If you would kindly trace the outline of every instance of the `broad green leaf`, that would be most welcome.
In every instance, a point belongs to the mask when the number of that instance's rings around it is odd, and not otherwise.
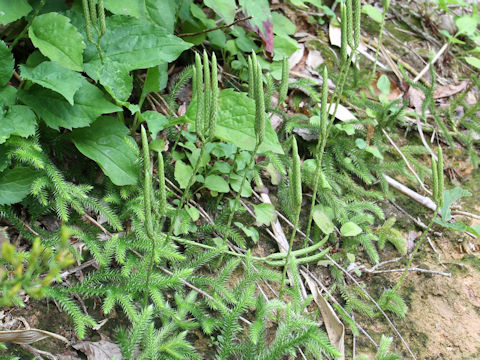
[[[225,193],[229,192],[230,189],[228,184],[226,180],[222,177],[218,175],[210,175],[206,177],[205,182],[205,187],[213,191],[221,193]]]
[[[192,45],[173,35],[166,33],[165,30],[147,21],[119,15],[115,15],[107,18],[107,31],[101,40],[101,47],[105,58],[123,64],[128,71],[139,69],[150,68],[163,63],[167,63],[176,60],[181,53],[192,46]],[[89,43],[85,52],[85,68],[88,73],[96,73],[101,66],[101,62],[96,47]]]
[[[480,59],[476,57],[465,57],[465,61],[469,64],[477,68],[478,69],[480,69]]]
[[[28,14],[33,8],[28,4],[27,0],[0,0],[0,24],[5,25],[18,19]]]
[[[382,23],[383,19],[383,15],[381,11],[378,9],[372,6],[367,4],[362,7],[362,12],[366,14],[373,20],[378,23]]]
[[[360,149],[362,150],[366,148],[367,146],[367,144],[365,140],[361,138],[357,138],[355,141],[356,146]]]
[[[168,79],[168,74],[167,69],[168,71],[167,63],[164,63],[157,66],[152,67],[148,69],[146,77],[144,86],[142,92],[145,96],[149,93],[154,92],[158,92],[162,90],[166,87]]]
[[[33,43],[41,52],[44,55],[63,66],[72,70],[79,71],[83,71],[83,51],[85,47],[85,43],[82,36],[74,26],[70,22],[69,18],[54,12],[52,12],[35,17],[29,29],[29,36]]]
[[[143,6],[142,1],[134,0],[120,0],[122,1],[114,0],[104,0],[104,7],[112,13],[117,15],[121,15],[132,16],[138,18],[140,18],[143,12]]]
[[[243,175],[241,176],[237,174],[231,174],[230,177],[230,185],[234,191],[239,192],[240,190],[240,186],[242,181]],[[244,182],[241,194],[242,197],[249,197],[252,195],[253,191],[249,180],[248,179]]]
[[[195,207],[191,206],[186,206],[188,207],[185,207],[186,212],[190,215],[190,217],[193,221],[197,221],[199,219],[200,215],[200,213]]]
[[[74,101],[73,99],[74,95],[82,85],[84,80],[81,74],[66,68],[54,62],[46,61],[33,68],[22,65],[20,65],[21,75],[23,79],[29,80],[44,87],[52,90],[63,96],[72,106]]]
[[[252,226],[248,227],[248,228],[243,224],[239,222],[234,222],[234,224],[244,232],[246,236],[250,237],[254,243],[257,243],[259,239],[259,234],[256,228]]]
[[[377,147],[373,146],[370,146],[365,149],[365,150],[370,153],[377,158],[381,160],[383,160],[384,159],[382,154],[380,152]]]
[[[185,189],[188,184],[189,180],[192,176],[193,174],[193,170],[191,166],[186,164],[181,160],[177,160],[175,164],[174,176],[176,181],[179,183],[180,188]]]
[[[74,106],[70,105],[61,95],[45,88],[35,85],[27,90],[20,90],[18,95],[22,102],[34,109],[38,116],[43,119],[48,126],[58,130],[60,126],[69,129],[87,126],[97,119],[101,114],[111,113],[121,111],[121,108],[109,102],[103,92],[95,86],[84,80],[82,85],[78,91],[74,94]]]
[[[451,215],[450,206],[456,201],[463,197],[467,197],[472,196],[472,193],[460,187],[456,187],[456,188],[449,190],[445,190],[443,194],[444,200],[444,204],[441,210],[441,212],[442,218],[445,222],[450,220],[451,219]]]
[[[230,142],[243,149],[253,151],[256,139],[254,128],[255,116],[255,104],[254,100],[247,97],[245,93],[239,93],[231,89],[227,89],[220,92],[218,108],[218,117],[215,136],[223,141]],[[283,154],[283,150],[278,140],[277,135],[267,120],[265,140],[261,145],[259,151],[263,152],[268,150],[278,154]],[[193,100],[189,107],[185,116],[187,120],[194,126],[196,110],[196,100]]]
[[[28,137],[34,135],[36,130],[36,125],[37,123],[35,114],[28,106],[20,105],[14,105],[10,106],[4,117],[1,113],[0,116],[0,144],[4,143],[11,135],[17,135],[23,137]]]
[[[17,91],[18,90],[14,87],[9,85],[2,87],[0,87],[0,104],[6,106],[14,105],[16,101]]]
[[[382,94],[387,95],[390,93],[390,81],[388,77],[384,74],[382,74],[378,80],[376,84],[377,88],[381,91]]]
[[[147,122],[149,131],[152,133],[152,138],[155,139],[155,138],[159,132],[165,128],[165,126],[169,124],[169,122],[167,118],[162,114],[158,112],[154,111],[147,111],[142,113],[142,116],[146,122]]]
[[[135,150],[131,148],[136,143],[128,134],[129,130],[126,126],[114,118],[109,116],[105,116],[100,118],[88,127],[81,129],[76,129],[72,132],[71,137],[75,145],[82,154],[95,161],[114,184],[120,186],[137,184],[138,176],[137,156]]]
[[[33,169],[21,167],[17,167],[10,170],[6,170],[0,173],[0,205],[8,205],[17,203],[23,200],[29,193],[31,184],[36,179],[36,173]]]
[[[478,23],[476,16],[470,15],[465,15],[458,17],[455,19],[455,23],[458,29],[458,34],[464,34],[468,36],[473,36],[477,29]]]
[[[313,213],[313,219],[315,223],[320,229],[323,233],[327,235],[333,232],[334,230],[334,225],[329,217],[321,210],[317,208],[316,208]]]
[[[291,22],[288,18],[278,12],[273,12],[272,14],[273,30],[274,34],[281,36],[285,36],[292,35],[295,33],[296,29],[296,25]]]
[[[221,161],[216,161],[214,164],[213,168],[212,166],[212,171],[217,172],[223,174],[229,174],[231,171],[231,167],[227,162]]]
[[[101,67],[98,78],[100,82],[111,96],[115,99],[121,102],[125,102],[131,95],[133,88],[133,79],[129,72],[128,67],[124,64],[113,61],[110,59],[106,59],[105,63]]]
[[[14,69],[14,59],[12,53],[4,42],[0,40],[0,86],[5,85],[10,79],[13,73]]]
[[[156,25],[165,29],[167,33],[172,34],[174,30],[176,15],[179,4],[179,0],[164,0],[160,1],[156,0],[145,0],[145,7],[147,18]]]
[[[224,22],[227,24],[233,23],[237,6],[236,5],[235,0],[204,0],[204,4],[215,11],[216,14],[223,18]]]
[[[353,222],[348,222],[344,224],[343,224],[340,230],[342,236],[347,236],[347,237],[359,235],[362,231],[362,230],[358,225]]]
[[[275,211],[275,207],[271,204],[265,203],[261,203],[263,204],[254,205],[254,210],[256,218],[256,224],[257,226],[266,225],[268,226],[274,220],[276,216]]]
[[[280,61],[285,57],[289,58],[298,48],[298,44],[295,40],[288,36],[276,36],[274,40],[274,54],[273,61]]]

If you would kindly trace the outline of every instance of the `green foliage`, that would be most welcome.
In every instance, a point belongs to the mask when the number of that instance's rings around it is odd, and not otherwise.
[[[24,306],[23,302],[18,294],[23,291],[35,299],[39,299],[45,296],[45,293],[49,286],[59,274],[61,270],[71,265],[74,261],[73,256],[66,247],[69,235],[65,230],[62,233],[61,246],[55,252],[41,244],[39,237],[35,239],[30,250],[20,252],[16,250],[14,245],[10,244],[7,239],[4,240],[1,247],[0,270],[0,280],[1,284],[0,295],[0,304],[3,306],[17,305]],[[1,230],[0,236],[6,239],[6,234],[4,230]],[[39,276],[45,272],[47,274],[43,277]]]
[[[53,299],[71,316],[77,335],[83,338],[96,323],[73,299],[78,295],[101,302],[104,314],[123,311],[128,325],[118,331],[116,340],[126,359],[200,359],[206,356],[192,344],[193,332],[206,335],[216,359],[334,358],[341,355],[330,343],[311,310],[312,296],[305,297],[301,279],[304,264],[327,264],[332,278],[330,290],[344,299],[333,307],[356,336],[360,332],[351,314],[373,318],[378,313],[360,288],[346,284],[343,272],[331,262],[354,265],[356,258],[378,264],[387,240],[403,255],[407,246],[392,217],[386,220],[379,201],[392,197],[385,175],[399,175],[416,182],[378,128],[391,131],[405,120],[406,103],[386,99],[392,85],[385,75],[376,84],[383,95],[369,100],[357,92],[369,83],[351,64],[360,42],[361,1],[349,0],[340,4],[342,40],[338,73],[327,60],[321,69],[323,84],[320,92],[315,81],[304,79],[290,81],[288,57],[298,49],[295,25],[278,10],[270,11],[268,1],[239,0],[239,10],[232,1],[144,1],[140,7],[134,0],[121,5],[111,0],[78,0],[68,11],[52,2],[43,14],[43,0],[35,10],[24,0],[13,3],[0,0],[5,34],[0,42],[0,217],[25,238],[25,250],[19,251],[6,240],[2,244],[0,304],[21,304],[21,293]],[[404,80],[426,95],[419,121],[432,114],[436,130],[450,144],[460,138],[474,162],[476,158],[474,133],[479,133],[478,105],[468,107],[460,120],[453,117],[456,104],[465,104],[465,98],[459,95],[449,109],[439,110],[434,103],[434,70],[430,87]],[[470,194],[461,188],[443,190],[444,157],[440,149],[431,169],[422,163],[424,147],[407,145],[400,148],[423,180],[433,174],[434,199],[442,213],[435,221],[448,228],[479,234],[479,228],[451,221],[451,203]],[[280,209],[293,223],[288,252],[252,256],[251,251],[267,250],[263,228],[275,223]],[[62,283],[58,273],[75,259],[79,261],[91,256],[99,266],[76,283]],[[407,307],[396,291],[403,278],[393,290],[385,290],[377,302],[383,310],[404,318]],[[465,37],[476,39],[478,32],[474,16],[457,18],[458,33],[450,43]],[[344,97],[361,110],[356,119],[339,123],[334,118]],[[366,4],[362,10],[383,26],[389,3],[385,0],[383,13]],[[382,337],[376,359],[396,359],[388,351],[392,339]],[[326,15],[336,16],[318,1],[291,0],[290,7],[319,6]],[[274,193],[278,201],[260,204],[253,191]],[[43,219],[48,215],[60,219],[63,227],[45,230]],[[208,39],[212,54],[186,51]],[[233,24],[238,10],[251,18],[242,25]],[[277,132],[270,123],[274,114],[284,120]],[[183,116],[177,116],[189,100],[190,82],[192,78],[192,100]],[[304,229],[307,235],[302,247],[296,236]],[[263,185],[264,174],[270,175],[272,187]],[[309,216],[305,223],[301,206],[309,208]],[[305,114],[297,112],[299,102],[305,102]],[[336,81],[334,94],[329,93],[328,83]],[[272,298],[277,288],[269,283],[279,283],[280,295]],[[476,67],[473,55],[465,60]],[[85,245],[74,248],[72,240]],[[268,62],[257,54],[267,53]]]

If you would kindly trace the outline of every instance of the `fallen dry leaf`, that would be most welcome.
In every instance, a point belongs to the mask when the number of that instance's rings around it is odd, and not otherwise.
[[[325,325],[330,342],[334,345],[337,350],[343,355],[337,359],[344,360],[344,343],[345,329],[343,323],[339,319],[335,312],[331,306],[324,298],[320,293],[318,287],[310,276],[306,273],[302,271],[302,275],[305,279],[315,302],[318,306],[322,315],[323,321]]]
[[[306,61],[307,68],[314,70],[318,68],[324,61],[320,51],[312,49],[313,50],[309,50],[309,51]]]
[[[386,97],[388,100],[393,101],[403,96],[403,92],[400,89],[396,84],[395,82],[390,79],[390,91],[388,95]],[[379,74],[376,79],[374,79],[371,83],[371,85],[375,94],[377,97],[383,93],[378,89],[377,84],[377,82],[381,75]]]
[[[335,118],[342,121],[346,122],[357,119],[356,118],[352,112],[351,112],[344,106],[340,104],[339,103],[336,112],[335,111],[335,104],[330,104],[329,102],[328,107],[328,111],[331,116],[335,113]]]
[[[468,80],[464,80],[457,85],[449,84],[450,85],[441,86],[436,89],[435,88],[434,95],[433,94],[434,99],[438,99],[448,97],[456,94],[466,89],[468,85]]]
[[[294,68],[302,59],[304,55],[305,49],[305,45],[303,44],[297,44],[298,48],[289,58],[289,64],[290,70]]]
[[[119,346],[110,342],[103,340],[96,342],[82,341],[72,345],[74,349],[81,351],[86,355],[88,360],[110,360],[112,359],[121,360],[122,356],[121,351]]]
[[[422,112],[422,105],[425,98],[425,96],[423,92],[413,87],[409,87],[409,88],[406,94],[406,99],[410,100],[410,105],[415,109],[416,114],[421,114]]]
[[[0,331],[0,342],[6,342],[20,344],[24,344],[28,345],[40,340],[50,337],[57,339],[64,342],[68,344],[69,340],[62,336],[48,331],[37,329],[26,329],[24,330],[14,330]]]

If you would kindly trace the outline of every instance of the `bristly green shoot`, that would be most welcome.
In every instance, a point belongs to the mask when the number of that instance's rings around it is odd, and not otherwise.
[[[254,68],[252,62],[252,58],[250,55],[248,58],[248,97],[252,99],[254,98]]]
[[[211,89],[210,108],[210,112],[208,121],[209,121],[208,127],[209,132],[208,141],[212,141],[214,139],[216,127],[218,108],[218,99],[219,95],[217,67],[217,61],[215,53],[213,53],[212,56],[211,82]],[[208,63],[206,65],[208,68]]]
[[[284,57],[282,64],[282,74],[281,81],[279,89],[278,102],[278,106],[283,103],[286,99],[287,97],[289,77],[289,61],[287,57]]]
[[[347,26],[347,43],[351,46],[349,47],[354,48],[353,27],[353,9],[352,0],[347,0],[346,2],[346,6]]]
[[[218,87],[217,64],[215,55],[212,56],[212,64],[214,68],[211,73],[207,52],[203,52],[203,64],[200,63],[199,58],[196,57],[195,72],[195,86],[197,94],[203,92],[203,105],[201,114],[197,113],[196,121],[201,117],[203,126],[197,121],[196,127],[198,123],[197,133],[202,135],[204,140],[200,149],[199,155],[193,169],[192,174],[188,181],[170,224],[167,236],[165,242],[167,243],[173,233],[174,227],[189,193],[190,188],[193,184],[201,164],[207,143],[214,138],[218,107],[217,105],[218,99]],[[204,86],[202,89],[200,74],[203,70],[203,76]],[[208,138],[204,137],[208,134]]]
[[[315,152],[316,168],[314,178],[313,190],[311,206],[309,216],[307,223],[307,228],[304,246],[306,248],[310,234],[313,217],[313,212],[316,200],[319,182],[322,186],[322,188],[327,189],[331,188],[322,171],[322,161],[328,135],[328,82],[328,70],[325,65],[323,72],[322,94],[320,108],[320,135],[316,147]]]
[[[265,120],[266,122],[265,107],[264,95],[263,84],[263,78],[262,71],[260,65],[257,60],[254,65],[255,67],[255,95],[254,93],[256,115],[255,119],[254,128],[256,136],[256,141],[258,146],[263,142],[265,134]]]
[[[340,56],[342,63],[346,63],[348,54],[347,48],[348,36],[349,38],[348,32],[347,34],[348,23],[346,11],[347,11],[346,6],[344,2],[343,1],[340,5],[341,21],[341,45],[340,52],[341,56]]]
[[[209,122],[209,117],[211,113],[211,105],[212,95],[210,90],[211,88],[211,82],[210,67],[208,57],[206,50],[204,50],[203,55],[203,59],[204,81],[204,111],[205,117],[203,123],[203,132],[206,136],[208,130]]]
[[[433,199],[436,204],[439,204],[439,197],[438,188],[439,190],[438,181],[438,172],[437,161],[433,157],[432,155],[431,162],[432,177],[433,193]]]
[[[353,28],[354,44],[354,48],[357,49],[360,44],[361,32],[361,0],[353,0],[353,17],[352,15],[353,23]]]
[[[298,225],[299,217],[301,209],[302,199],[302,184],[301,177],[300,160],[296,138],[293,135],[292,140],[292,168],[290,172],[291,196],[291,203],[294,208],[294,212],[295,216],[294,220],[294,224],[290,239],[289,244],[285,265],[282,274],[282,278],[280,290],[279,295],[281,301],[284,290],[285,282],[288,265],[291,260],[292,249],[293,247],[293,243]]]
[[[195,125],[197,133],[202,140],[204,139],[203,129],[203,125],[204,109],[203,110],[204,102],[203,77],[203,73],[202,62],[199,54],[195,52],[195,71],[193,79],[194,79],[194,87],[195,95],[197,102],[197,107]]]
[[[233,207],[231,210],[227,223],[227,229],[229,229],[236,211],[238,202],[244,186],[248,172],[250,172],[253,168],[256,154],[265,137],[265,125],[266,117],[265,110],[264,93],[262,71],[254,52],[252,51],[251,59],[249,63],[251,63],[253,71],[253,78],[252,76],[253,83],[249,83],[249,89],[254,88],[253,95],[255,102],[255,114],[256,112],[254,127],[256,135],[256,143],[248,165],[245,170],[240,186],[233,203]]]
[[[82,5],[86,27],[86,33],[88,41],[96,46],[102,65],[105,59],[104,58],[103,52],[100,46],[100,41],[102,37],[106,32],[105,11],[104,7],[103,0],[99,0],[97,5],[93,0],[82,0]],[[97,34],[97,39],[96,41],[93,39],[91,27],[93,27]],[[100,25],[98,28],[97,24],[97,19]],[[98,5],[98,11],[96,10]]]

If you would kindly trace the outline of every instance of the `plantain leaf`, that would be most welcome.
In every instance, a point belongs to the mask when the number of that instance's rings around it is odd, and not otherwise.
[[[17,167],[10,170],[6,170],[0,173],[0,205],[7,205],[17,203],[23,200],[29,193],[31,184],[36,177],[36,173],[33,169],[22,167]]]
[[[71,137],[75,145],[82,154],[95,161],[116,186],[133,185],[137,184],[139,170],[137,164],[137,155],[134,149],[135,141],[128,135],[129,129],[123,124],[112,117],[106,116],[100,118],[87,128],[80,129],[76,129],[72,132]]]
[[[69,18],[54,12],[50,12],[36,17],[33,21],[28,32],[34,46],[38,48],[42,54],[63,66],[72,70],[79,71],[83,71],[83,51],[85,47],[85,43],[82,36],[75,27],[70,22]]]
[[[35,85],[26,90],[19,91],[18,96],[22,102],[34,109],[38,116],[43,119],[48,126],[58,130],[60,126],[69,129],[88,126],[90,124],[102,114],[121,111],[121,108],[113,104],[109,101],[101,90],[84,79],[80,88],[74,95],[74,102],[73,106],[66,101],[61,95],[48,89]]]
[[[12,53],[4,42],[0,40],[0,86],[5,85],[10,79],[13,73],[14,69],[14,59]]]
[[[254,100],[247,97],[246,93],[242,93],[236,92],[232,89],[226,89],[221,92],[219,96],[218,109],[218,117],[215,134],[217,138],[232,143],[241,148],[253,152],[256,140],[254,127],[255,119],[255,104]],[[270,151],[279,154],[283,154],[283,150],[278,140],[277,135],[268,121],[267,121],[265,139],[259,148],[259,152]],[[184,117],[194,126],[196,110],[196,100],[194,99],[191,103]]]
[[[28,14],[32,9],[26,0],[0,0],[0,24],[5,25],[18,19]]]
[[[83,83],[83,77],[78,73],[62,66],[54,62],[49,61],[45,61],[33,68],[28,67],[24,65],[20,65],[21,75],[23,79],[29,80],[44,87],[52,90],[63,96],[72,106],[74,101],[73,99],[74,95]]]

